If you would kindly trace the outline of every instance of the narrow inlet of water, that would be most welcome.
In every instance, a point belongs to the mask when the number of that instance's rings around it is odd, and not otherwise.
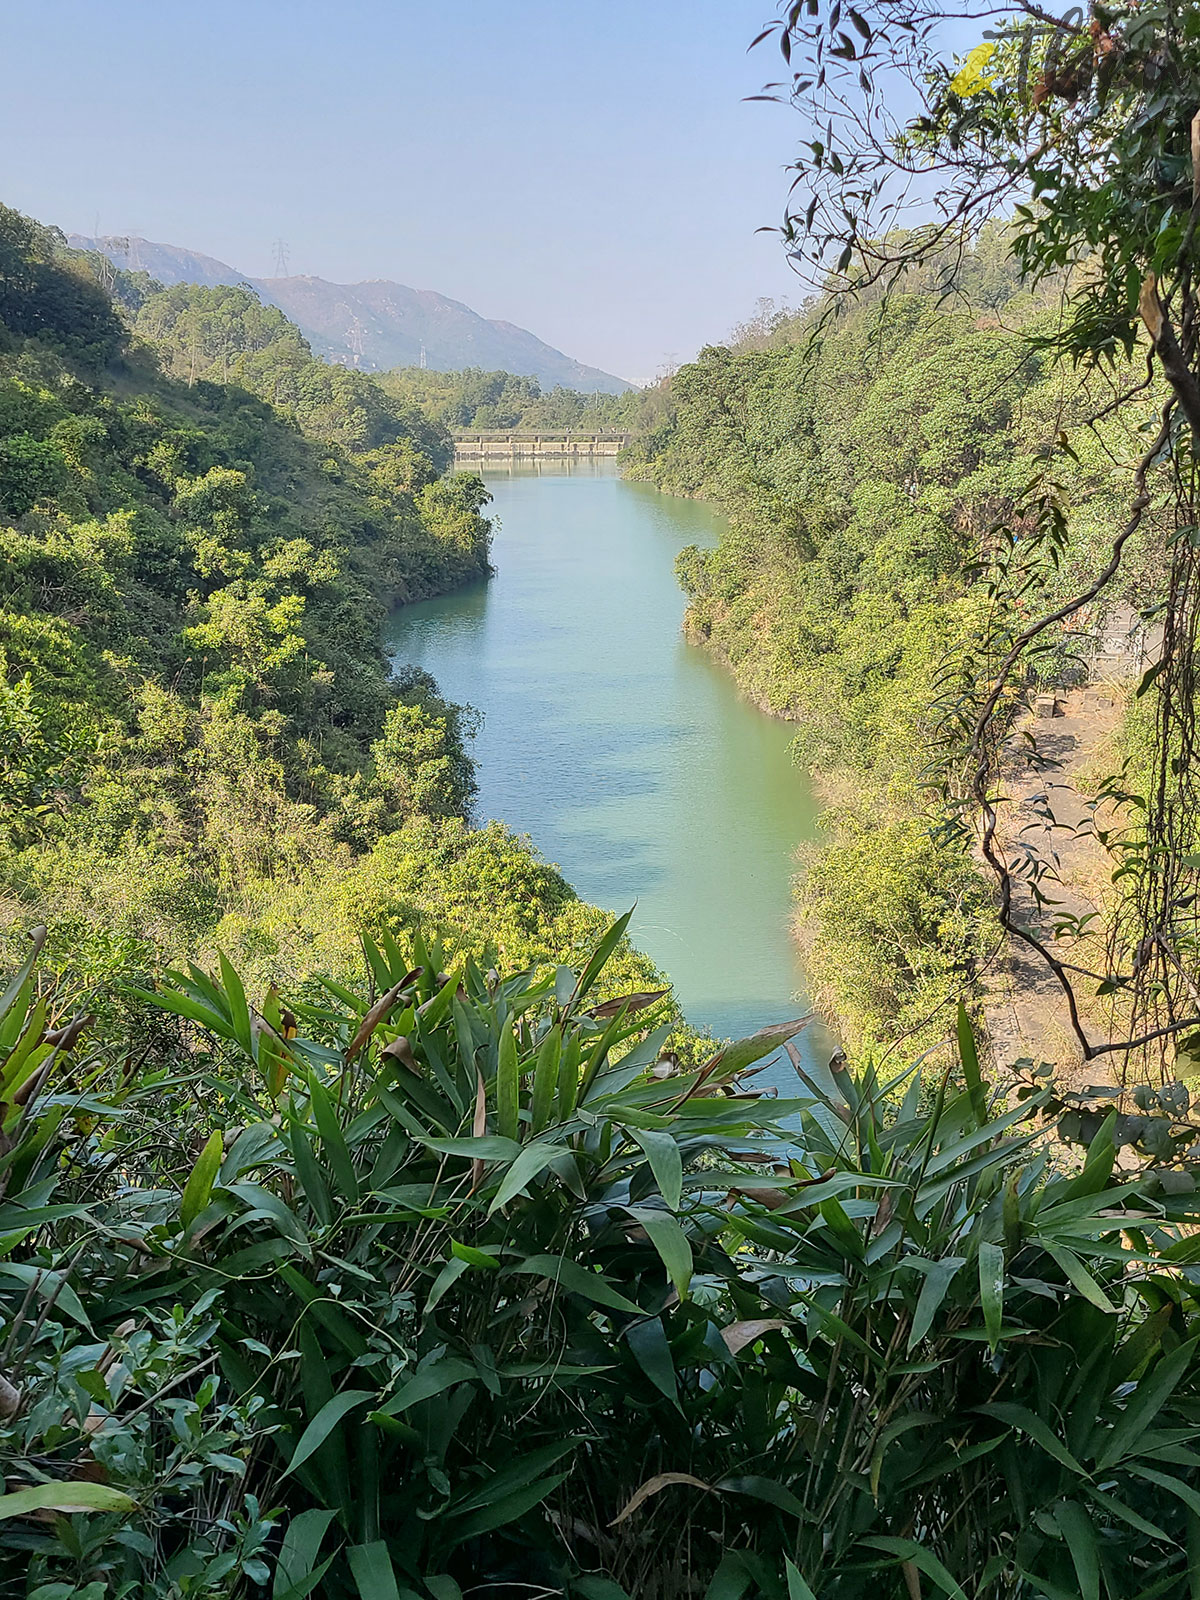
[[[734,1038],[807,1010],[803,977],[789,930],[795,851],[816,834],[816,808],[807,776],[790,760],[790,728],[741,699],[727,673],[681,635],[684,599],[674,576],[674,557],[687,544],[714,545],[722,524],[711,508],[620,479],[612,463],[589,464],[489,468],[484,474],[497,524],[494,579],[450,595],[399,609],[390,621],[389,646],[396,667],[410,662],[432,673],[446,697],[476,707],[484,719],[475,747],[479,775],[478,820],[499,819],[530,838],[584,898],[616,913],[635,905],[630,936],[670,977],[689,1020]]]

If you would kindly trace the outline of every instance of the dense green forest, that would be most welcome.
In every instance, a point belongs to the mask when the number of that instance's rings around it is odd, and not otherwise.
[[[65,248],[54,233],[7,209],[0,213],[0,575],[4,777],[0,797],[0,882],[6,921],[19,928],[44,919],[54,930],[47,957],[85,986],[129,965],[229,951],[259,980],[347,971],[363,929],[396,926],[418,909],[475,950],[490,944],[515,961],[571,956],[600,924],[557,874],[499,827],[472,828],[471,712],[448,704],[420,673],[390,678],[380,638],[392,605],[443,591],[488,571],[487,493],[476,476],[443,474],[453,456],[446,431],[360,374],[314,360],[298,330],[246,289],[157,286]]]
[[[1119,381],[1110,375],[1083,377],[1038,343],[1058,319],[1055,287],[1034,296],[1023,288],[1006,229],[986,230],[963,261],[911,270],[887,297],[866,290],[844,307],[819,299],[803,312],[750,324],[733,347],[708,349],[673,377],[665,420],[633,442],[627,470],[670,491],[713,498],[730,515],[729,529],[717,549],[683,551],[677,570],[689,597],[688,632],[725,660],[743,690],[761,705],[796,722],[796,758],[819,776],[831,842],[812,853],[801,874],[799,929],[818,996],[853,1046],[905,1037],[914,1048],[944,1036],[947,1008],[996,939],[990,892],[964,840],[938,837],[927,794],[948,673],[967,654],[993,602],[978,577],[994,532],[1030,495],[1054,443]],[[1049,582],[1055,593],[1089,570],[1117,510],[1122,475],[1112,455],[1154,410],[1150,400],[1075,439],[1073,457],[1055,469],[1079,501],[1074,542]],[[1163,562],[1163,541],[1147,532],[1108,603],[1146,595]],[[1097,606],[1035,668],[1051,680],[1087,648],[1105,613]]]
[[[647,402],[641,390],[629,390],[621,394],[582,393],[559,386],[545,392],[535,377],[471,369],[455,372],[439,372],[417,368],[396,368],[379,376],[379,384],[392,398],[417,409],[430,419],[452,429],[578,431],[626,430],[640,422]]]

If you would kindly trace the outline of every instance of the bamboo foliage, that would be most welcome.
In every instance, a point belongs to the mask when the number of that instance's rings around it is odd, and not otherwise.
[[[764,1101],[736,1076],[774,1046],[771,1032],[693,1070],[662,1075],[658,995],[595,1003],[606,947],[579,973],[443,971],[443,951],[416,938],[367,946],[368,990],[255,1006],[233,971],[176,973],[153,1001],[184,1028],[186,1062],[89,1098],[108,1113],[66,1111],[13,1199],[30,1216],[0,1290],[18,1404],[0,1424],[10,1482],[14,1595],[202,1595],[453,1600],[483,1583],[504,1598],[536,1591],[599,1600],[843,1600],[912,1595],[1149,1600],[1193,1589],[1199,1502],[1194,1196],[1153,1196],[1116,1170],[1111,1117],[1069,1170],[1042,1130],[1040,1093],[1010,1106],[982,1080],[964,1017],[958,1068],[935,1077],[799,1064],[795,1097]],[[157,1160],[142,1135],[186,1121],[191,1155]],[[87,1513],[81,1482],[127,1498]],[[24,1304],[41,1285],[45,1318]]]

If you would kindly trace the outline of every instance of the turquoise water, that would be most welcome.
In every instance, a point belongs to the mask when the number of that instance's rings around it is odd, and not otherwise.
[[[532,839],[585,899],[618,913],[635,904],[630,936],[670,975],[688,1018],[722,1036],[738,1036],[805,1011],[804,980],[789,931],[795,848],[815,834],[815,803],[805,775],[790,761],[790,729],[740,699],[728,674],[680,636],[684,601],[674,576],[674,558],[682,546],[716,542],[721,519],[707,507],[620,480],[610,462],[573,468],[528,466],[485,472],[497,524],[491,581],[393,614],[388,642],[396,663],[412,662],[431,672],[448,698],[475,706],[484,720],[474,748],[479,770],[478,820],[498,818]]]

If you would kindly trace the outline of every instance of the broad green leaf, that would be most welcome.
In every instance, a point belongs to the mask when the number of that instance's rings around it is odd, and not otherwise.
[[[1041,1244],[1055,1261],[1075,1288],[1089,1301],[1099,1309],[1107,1313],[1115,1314],[1119,1307],[1110,1300],[1101,1286],[1076,1255],[1061,1245],[1042,1238]]]
[[[217,952],[225,999],[235,1038],[249,1056],[255,1055],[248,1002],[240,977],[223,952]]]
[[[474,1366],[458,1358],[444,1356],[421,1367],[400,1388],[397,1393],[376,1410],[386,1416],[395,1416],[461,1382],[477,1380],[479,1374]]]
[[[602,937],[579,979],[570,1002],[572,1007],[578,1004],[589,992],[625,932],[633,912],[632,908],[614,922]]]
[[[816,1596],[799,1571],[789,1558],[785,1558],[785,1569],[788,1587],[788,1600],[816,1600]]]
[[[304,1195],[320,1223],[327,1227],[332,1223],[334,1214],[333,1205],[324,1174],[314,1152],[307,1125],[295,1124],[290,1129],[289,1146],[298,1180]]]
[[[1003,1318],[1005,1275],[1005,1261],[1003,1248],[998,1244],[988,1241],[982,1241],[979,1248],[978,1266],[981,1300],[987,1334],[990,1347],[995,1350],[999,1341]]]
[[[546,1478],[482,1507],[466,1516],[455,1530],[458,1540],[473,1538],[518,1519],[538,1504],[565,1480],[568,1474],[564,1473]]]
[[[180,1203],[180,1220],[185,1230],[208,1205],[215,1179],[220,1168],[224,1145],[222,1130],[214,1130],[206,1142],[186,1183]]]
[[[931,1579],[942,1592],[956,1600],[968,1600],[966,1594],[941,1561],[923,1546],[910,1539],[878,1536],[863,1539],[862,1544],[896,1556],[897,1561],[909,1561]]]
[[[627,1208],[630,1215],[644,1228],[681,1300],[687,1297],[693,1269],[693,1259],[691,1245],[677,1218],[670,1213],[650,1207],[633,1206]]]
[[[531,1105],[531,1131],[536,1137],[546,1126],[552,1113],[557,1086],[562,1037],[561,1028],[556,1024],[548,1033],[539,1048],[535,1064]]]
[[[519,1076],[517,1043],[511,1021],[506,1021],[501,1028],[497,1063],[496,1088],[497,1129],[500,1136],[516,1141],[519,1130]]]
[[[321,1545],[329,1526],[335,1515],[333,1510],[319,1508],[302,1512],[288,1520],[280,1550],[272,1591],[272,1600],[299,1600],[312,1589],[302,1587],[308,1582],[313,1588],[318,1580],[316,1570]]]
[[[703,1600],[742,1600],[752,1582],[751,1575],[735,1551],[724,1556],[704,1594]]]
[[[1180,1479],[1172,1477],[1148,1466],[1144,1461],[1139,1461],[1133,1470],[1137,1475],[1158,1485],[1184,1502],[1194,1515],[1200,1515],[1200,1494]]]
[[[1041,1418],[1026,1408],[1016,1404],[1004,1402],[994,1402],[976,1408],[981,1413],[1007,1423],[1032,1438],[1048,1454],[1081,1478],[1089,1477],[1087,1472]]]
[[[559,1156],[566,1153],[564,1145],[545,1141],[537,1141],[524,1147],[505,1175],[489,1207],[489,1216],[523,1192],[532,1181]]]
[[[108,1485],[86,1482],[59,1482],[41,1484],[0,1495],[0,1520],[28,1516],[39,1511],[47,1510],[65,1514],[94,1512],[127,1513],[136,1509],[136,1501],[127,1494]]]
[[[1097,1459],[1097,1465],[1104,1469],[1134,1452],[1136,1444],[1193,1364],[1199,1340],[1193,1339],[1162,1359],[1143,1376],[1126,1402],[1124,1412],[1114,1427]]]
[[[654,1029],[619,1060],[615,1065],[600,1073],[591,1084],[585,1097],[585,1103],[599,1110],[599,1102],[617,1094],[645,1072],[659,1057],[663,1045],[674,1030],[674,1023],[665,1023]],[[684,1080],[671,1080],[668,1086],[658,1085],[660,1093],[667,1092],[673,1097],[684,1091]],[[620,1114],[626,1110],[627,1102],[614,1102],[614,1109]]]
[[[413,1593],[406,1588],[402,1593],[399,1588],[386,1543],[380,1540],[348,1547],[346,1555],[360,1600],[405,1600]]]
[[[306,1256],[311,1256],[311,1245],[305,1230],[295,1215],[280,1197],[260,1185],[248,1183],[235,1183],[227,1186],[229,1192],[239,1197],[250,1210],[239,1220],[243,1222],[262,1217],[272,1221],[280,1234],[295,1243]]]
[[[501,1265],[500,1260],[484,1251],[452,1239],[451,1246],[453,1256],[461,1260],[468,1265],[493,1270],[499,1269]]]
[[[462,1499],[454,1502],[452,1509],[459,1513],[482,1508],[497,1498],[524,1487],[539,1478],[566,1455],[578,1448],[578,1439],[570,1438],[528,1453],[509,1466],[491,1475],[476,1489]]]
[[[605,1278],[576,1262],[561,1256],[547,1254],[528,1258],[506,1270],[516,1274],[531,1275],[550,1280],[566,1292],[586,1298],[599,1305],[640,1316],[644,1314],[641,1308],[614,1289]]]
[[[988,1114],[987,1096],[981,1072],[972,1025],[964,1003],[960,998],[957,1010],[957,1035],[960,1059],[976,1122],[981,1129],[986,1126]]]
[[[926,1269],[907,1343],[907,1350],[910,1354],[915,1346],[926,1336],[954,1278],[965,1263],[965,1258],[949,1256],[930,1263]],[[911,1258],[908,1265],[918,1265],[918,1258]]]
[[[311,1457],[348,1413],[376,1398],[374,1390],[345,1390],[335,1395],[323,1405],[301,1435],[283,1476],[289,1476]]]
[[[1090,1485],[1085,1485],[1086,1491],[1091,1499],[1106,1513],[1126,1522],[1131,1526],[1152,1538],[1161,1540],[1166,1543],[1171,1543],[1171,1536],[1166,1530],[1144,1518],[1121,1500],[1110,1494],[1097,1489]]]
[[[460,1587],[449,1575],[434,1575],[424,1574],[423,1581],[434,1600],[463,1600],[463,1595]]]
[[[625,1332],[625,1338],[639,1365],[656,1388],[672,1401],[677,1401],[677,1377],[668,1339],[660,1319],[653,1317],[632,1324]]]
[[[632,1135],[645,1153],[649,1162],[661,1195],[667,1206],[673,1211],[678,1209],[682,1195],[682,1160],[678,1144],[669,1133],[633,1128]]]
[[[85,1328],[90,1329],[91,1324],[79,1297],[66,1281],[65,1276],[58,1271],[43,1269],[28,1263],[0,1262],[0,1273],[32,1288],[42,1298],[53,1303],[54,1307]]]
[[[594,1574],[586,1574],[572,1581],[571,1596],[578,1596],[582,1600],[632,1600],[627,1592],[611,1579]]]
[[[424,1310],[426,1315],[431,1314],[451,1287],[470,1269],[469,1263],[460,1256],[456,1254],[444,1265],[433,1282],[426,1300]]]
[[[359,1187],[353,1163],[331,1099],[326,1089],[313,1072],[309,1077],[310,1098],[322,1144],[327,1153],[338,1187],[351,1204],[357,1204],[359,1199]]]
[[[1077,1501],[1065,1501],[1058,1504],[1053,1511],[1054,1520],[1062,1532],[1069,1549],[1079,1583],[1081,1600],[1100,1600],[1100,1571],[1095,1532],[1091,1519],[1084,1507]]]
[[[798,1498],[782,1484],[773,1479],[758,1475],[740,1475],[721,1479],[715,1486],[720,1492],[738,1494],[757,1499],[776,1508],[801,1521],[814,1522],[814,1516]]]
[[[496,1161],[513,1161],[522,1153],[522,1147],[514,1138],[486,1135],[450,1138],[422,1138],[420,1142],[440,1153],[463,1156],[473,1160]]]

